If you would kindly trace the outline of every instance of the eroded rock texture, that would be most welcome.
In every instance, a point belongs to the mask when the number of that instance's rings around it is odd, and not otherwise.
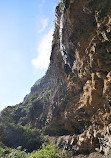
[[[95,151],[103,152],[107,155],[111,146],[111,74],[111,0],[64,0],[64,2],[60,4],[56,7],[56,15],[54,37],[52,43],[52,50],[50,60],[50,65],[46,74],[41,80],[32,87],[31,92],[25,99],[21,106],[19,118],[16,119],[15,118],[16,122],[20,121],[22,113],[25,106],[25,120],[24,125],[27,124],[31,126],[31,127],[42,128],[45,134],[51,135],[54,142],[60,146],[64,147],[65,149],[72,150],[74,154],[83,153],[87,153]],[[36,94],[34,98],[30,102],[29,95]],[[12,112],[15,117],[16,118],[17,108],[16,105],[16,109]]]
[[[54,127],[55,129],[55,134],[59,135],[60,133],[63,134],[80,134],[84,132],[88,127],[94,124],[101,128],[110,124],[111,89],[111,38],[111,20],[110,13],[111,1],[91,1],[81,0],[77,1],[73,0],[71,1],[65,1],[64,4],[66,5],[61,8],[56,8],[57,19],[55,28],[53,44],[52,48],[51,61],[49,71],[51,83],[52,97],[51,95],[52,114],[51,123],[48,128],[49,132],[50,133],[54,134]]]

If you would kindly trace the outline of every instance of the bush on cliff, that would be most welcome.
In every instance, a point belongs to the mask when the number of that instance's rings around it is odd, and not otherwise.
[[[70,157],[70,156],[66,154],[63,150],[58,149],[54,144],[43,144],[41,148],[42,149],[40,149],[36,151],[31,152],[33,153],[28,153],[20,147],[15,148],[17,149],[12,149],[7,147],[3,148],[0,147],[0,157],[3,158],[65,158]]]
[[[10,147],[17,148],[18,146],[22,146],[23,149],[25,149],[30,152],[34,150],[35,150],[39,149],[43,142],[43,140],[39,131],[35,129],[31,129],[27,127],[24,127],[20,125],[16,125],[12,123],[2,124],[0,126],[0,141],[4,144]]]

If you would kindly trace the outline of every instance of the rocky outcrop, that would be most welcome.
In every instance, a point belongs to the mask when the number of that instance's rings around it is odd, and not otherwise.
[[[52,136],[50,139],[60,146],[73,151],[73,154],[88,153],[95,151],[103,152],[107,155],[111,147],[111,84],[111,4],[110,0],[65,0],[60,2],[56,8],[56,13],[54,37],[52,43],[52,50],[50,60],[50,64],[45,76],[34,85],[31,89],[31,93],[25,97],[24,102],[12,108],[12,114],[13,118],[17,123],[21,121],[21,124],[39,128],[43,130],[45,134]],[[19,111],[19,118],[16,117]]]
[[[51,87],[53,92],[51,106],[52,104],[52,113],[51,128],[54,133],[53,124],[55,128],[56,121],[58,128],[55,129],[59,131],[59,125],[61,130],[63,126],[63,134],[80,134],[92,124],[98,124],[102,128],[110,123],[110,96],[111,64],[110,44],[111,36],[110,28],[111,22],[109,8],[104,15],[104,8],[110,6],[110,2],[108,1],[104,5],[104,1],[96,2],[98,1],[78,1],[65,1],[64,5],[61,9],[57,7],[56,10],[58,22],[57,20],[56,24],[51,57],[50,72],[50,76],[52,83]],[[101,10],[97,9],[99,4],[102,8]],[[59,44],[57,43],[59,38]],[[57,132],[60,134],[60,131]],[[48,130],[50,129],[48,126]]]

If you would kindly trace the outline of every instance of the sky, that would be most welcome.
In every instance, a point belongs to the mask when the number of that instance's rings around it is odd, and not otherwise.
[[[30,92],[30,89],[36,81],[44,75],[48,67],[50,60],[49,61],[51,50],[51,45],[53,34],[54,26],[55,12],[55,8],[59,0],[0,0],[0,110],[8,106],[15,105],[23,101],[23,97]]]

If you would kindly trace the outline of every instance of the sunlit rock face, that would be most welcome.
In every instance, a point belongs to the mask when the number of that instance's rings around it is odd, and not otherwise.
[[[24,118],[24,122],[21,121],[23,125],[28,125],[32,127],[41,128],[44,132],[46,134],[50,135],[58,146],[61,146],[68,150],[72,150],[74,154],[81,153],[89,153],[95,151],[99,151],[104,153],[107,155],[111,146],[111,73],[111,0],[65,0],[56,7],[55,29],[52,44],[52,50],[50,60],[50,64],[45,76],[40,80],[31,88],[31,93],[25,97],[24,102],[14,107],[13,108],[13,116],[17,123]],[[18,112],[20,117],[16,117]],[[17,109],[17,106],[22,109]]]
[[[111,20],[110,13],[111,2],[98,1],[78,0],[80,1],[73,0],[69,1],[65,1],[61,9],[59,6],[56,9],[56,16],[58,20],[55,25],[54,40],[53,38],[52,48],[51,61],[49,69],[49,76],[51,83],[51,91],[52,91],[50,103],[52,108],[51,109],[51,123],[48,128],[48,132],[54,134],[54,130],[56,135],[65,134],[80,134],[84,132],[90,125],[94,124],[102,128],[110,123],[110,105],[111,99],[110,95],[111,89],[111,53]]]

